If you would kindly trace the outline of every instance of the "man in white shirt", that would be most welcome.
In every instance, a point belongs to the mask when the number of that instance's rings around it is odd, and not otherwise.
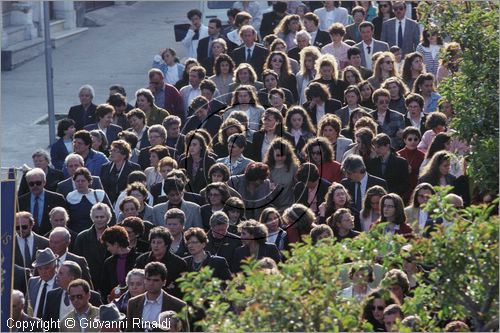
[[[394,18],[389,19],[382,24],[381,40],[388,43],[391,47],[395,45],[399,46],[403,57],[407,54],[415,51],[420,41],[420,29],[418,23],[410,18],[406,18],[406,5],[404,1],[395,1],[393,5],[393,10],[395,14]]]
[[[184,102],[184,119],[187,119],[189,115],[189,106],[194,98],[201,95],[201,91],[199,86],[201,82],[206,76],[206,71],[203,67],[199,66],[193,66],[189,72],[189,85],[185,86],[181,88],[180,93]]]
[[[328,1],[324,1],[324,7],[316,9],[314,12],[320,19],[320,26],[319,26],[321,30],[327,30],[334,23],[340,23],[344,25],[344,26],[348,25],[349,21],[349,16],[348,12],[346,8],[340,7],[340,1],[326,0]]]
[[[202,13],[197,9],[192,9],[187,13],[187,17],[191,22],[191,26],[187,32],[186,36],[184,38],[181,42],[185,47],[187,51],[186,56],[192,58],[197,59],[197,51],[199,40],[208,36],[208,27],[202,24]]]
[[[36,254],[37,250],[47,248],[49,245],[48,239],[37,234],[32,231],[34,224],[34,220],[32,214],[23,210],[22,212],[16,213],[16,241],[15,264],[22,267],[31,268]]]
[[[36,259],[32,266],[37,270],[39,276],[33,277],[28,281],[28,290],[29,296],[33,309],[33,313],[37,318],[42,318],[43,312],[45,308],[47,293],[51,290],[58,287],[56,279],[56,261],[57,257],[50,248],[46,248],[45,250],[37,250]]]
[[[361,66],[372,69],[372,61],[371,59],[373,54],[380,51],[389,51],[389,46],[386,42],[379,41],[373,38],[374,29],[374,25],[370,22],[364,21],[359,25],[359,29],[362,41],[354,46],[361,50]]]

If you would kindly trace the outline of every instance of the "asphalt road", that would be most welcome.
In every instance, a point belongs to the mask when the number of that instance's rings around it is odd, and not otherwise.
[[[79,104],[77,93],[80,86],[90,83],[95,90],[94,104],[104,103],[108,95],[108,86],[118,83],[125,87],[130,102],[134,102],[134,91],[148,85],[147,72],[150,68],[153,57],[161,48],[174,47],[182,58],[185,52],[183,46],[174,40],[173,24],[188,23],[186,16],[188,10],[197,6],[197,1],[165,1],[161,2],[137,2],[131,5],[106,7],[90,14],[104,25],[90,28],[74,40],[52,51],[55,109],[55,114],[67,114],[70,106]],[[31,155],[36,148],[49,149],[49,129],[47,124],[37,125],[38,121],[47,117],[48,112],[46,91],[45,60],[44,56],[40,56],[9,72],[2,72],[1,89],[1,138],[0,166],[5,167],[20,167],[25,163],[32,166]]]

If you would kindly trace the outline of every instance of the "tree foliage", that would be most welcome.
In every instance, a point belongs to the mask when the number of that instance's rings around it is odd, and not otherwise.
[[[452,121],[452,128],[458,131],[458,137],[469,143],[473,148],[467,159],[469,163],[467,170],[474,184],[484,191],[489,191],[493,194],[498,193],[499,157],[498,151],[499,127],[499,61],[498,57],[499,43],[499,1],[447,1],[435,2],[422,2],[419,7],[419,11],[422,15],[424,24],[434,23],[438,26],[445,36],[461,45],[463,56],[459,66],[459,71],[442,82],[439,87],[440,92],[445,98],[453,103],[456,114]]]
[[[220,281],[211,278],[211,272],[207,267],[200,273],[190,273],[182,278],[181,287],[192,305],[191,312],[195,313],[195,308],[204,308],[206,316],[199,323],[204,331],[365,331],[371,329],[370,325],[361,321],[362,303],[341,298],[338,293],[345,287],[347,267],[346,261],[381,261],[386,270],[403,265],[399,249],[409,242],[400,236],[383,235],[379,230],[361,235],[357,238],[339,243],[327,241],[312,245],[308,241],[293,248],[285,263],[280,264],[280,274],[267,274],[255,267],[255,262],[251,262],[222,290]],[[428,331],[440,331],[444,322],[454,319],[470,319],[476,332],[486,329],[498,318],[498,220],[489,216],[492,208],[476,207],[458,211],[443,201],[444,191],[431,200],[427,208],[437,215],[454,221],[453,226],[445,230],[438,229],[429,239],[419,238],[410,241],[422,264],[432,268],[429,274],[417,276],[418,286],[404,304],[403,309],[407,315],[416,314],[421,318],[422,329]]]

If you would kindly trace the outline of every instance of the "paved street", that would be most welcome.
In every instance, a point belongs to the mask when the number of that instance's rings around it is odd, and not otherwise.
[[[77,93],[80,86],[87,83],[93,86],[96,93],[94,103],[98,104],[106,101],[109,85],[116,83],[124,85],[130,101],[134,100],[134,91],[148,84],[147,72],[151,65],[153,56],[163,47],[174,47],[182,58],[184,50],[180,43],[175,43],[173,33],[173,24],[187,23],[186,14],[188,10],[197,6],[198,2],[180,1],[164,2],[137,2],[131,5],[113,6],[90,13],[105,25],[91,28],[76,39],[58,48],[53,50],[55,114],[67,114],[70,106],[79,104]],[[2,72],[1,101],[1,148],[0,163],[2,167],[21,166],[24,162],[32,166],[31,153],[37,148],[48,148],[49,142],[48,125],[36,125],[37,121],[47,116],[46,82],[45,73],[45,57],[41,56],[9,72]]]

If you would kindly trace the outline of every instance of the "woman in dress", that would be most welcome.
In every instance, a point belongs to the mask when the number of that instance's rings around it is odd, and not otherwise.
[[[229,94],[229,86],[233,81],[234,78],[233,73],[235,66],[234,62],[231,57],[223,53],[218,56],[214,61],[213,70],[214,75],[210,76],[209,79],[213,81],[216,85],[217,89],[220,94],[217,98],[225,104],[228,104],[231,99],[231,94]]]

